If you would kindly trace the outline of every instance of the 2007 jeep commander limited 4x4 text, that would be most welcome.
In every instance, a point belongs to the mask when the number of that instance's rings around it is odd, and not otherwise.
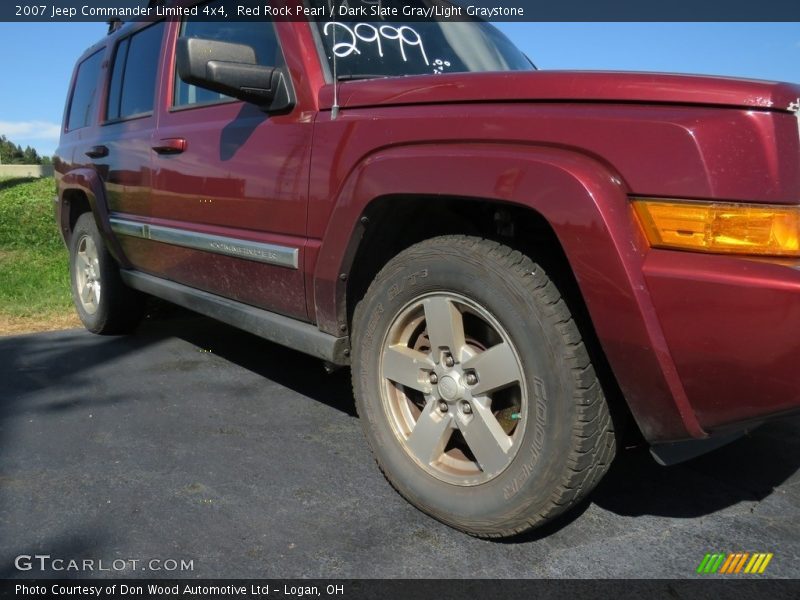
[[[679,75],[538,71],[501,33],[488,23],[419,21],[413,23],[286,19],[213,23],[203,18],[195,15],[127,22],[86,52],[75,67],[57,159],[57,220],[69,248],[75,306],[89,331],[119,334],[136,328],[146,294],[161,297],[334,364],[351,366],[357,408],[372,451],[391,484],[414,505],[443,522],[478,536],[509,536],[541,524],[581,501],[607,471],[627,416],[661,462],[674,462],[721,444],[766,418],[800,407],[800,85]]]

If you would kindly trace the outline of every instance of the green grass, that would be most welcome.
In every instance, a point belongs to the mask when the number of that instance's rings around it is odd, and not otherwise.
[[[68,266],[68,253],[59,235],[53,214],[52,199],[56,193],[53,178],[32,179],[28,178],[12,179],[0,179],[0,316],[12,319],[16,318],[40,320],[48,317],[69,314],[72,310]]]

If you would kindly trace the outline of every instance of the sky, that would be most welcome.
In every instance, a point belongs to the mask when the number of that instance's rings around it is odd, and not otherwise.
[[[542,69],[565,69],[659,71],[733,76],[800,83],[800,23],[500,23],[499,27]],[[0,133],[22,146],[31,145],[41,154],[50,156],[56,148],[67,89],[75,60],[87,47],[105,35],[106,27],[103,23],[0,23],[0,56],[5,57],[0,88]]]

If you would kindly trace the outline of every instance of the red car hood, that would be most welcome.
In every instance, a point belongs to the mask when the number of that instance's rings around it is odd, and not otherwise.
[[[675,104],[711,105],[787,111],[795,111],[800,97],[800,85],[786,83],[719,77],[653,73],[560,71],[535,71],[531,72],[474,73],[399,77],[346,82],[340,84],[339,102],[342,107],[356,107],[463,102],[544,101],[664,103]],[[333,97],[333,85],[327,85],[320,91],[320,108],[331,108]]]

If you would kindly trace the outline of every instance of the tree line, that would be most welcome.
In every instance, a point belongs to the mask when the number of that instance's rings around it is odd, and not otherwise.
[[[34,148],[27,146],[23,149],[20,145],[15,144],[4,135],[0,135],[0,164],[15,164],[38,165],[49,164],[52,162],[50,156],[40,156]]]

